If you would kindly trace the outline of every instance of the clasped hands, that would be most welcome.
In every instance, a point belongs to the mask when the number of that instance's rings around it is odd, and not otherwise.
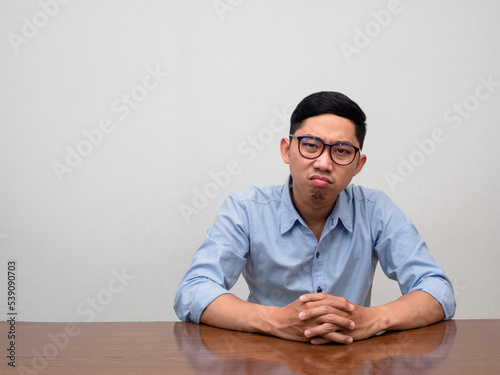
[[[313,344],[325,344],[334,342],[345,344],[350,344],[355,340],[359,340],[370,337],[379,332],[378,325],[378,310],[372,307],[365,307],[354,304],[343,298],[323,293],[303,294],[299,299],[280,309],[283,318],[278,336],[297,341],[307,341]]]

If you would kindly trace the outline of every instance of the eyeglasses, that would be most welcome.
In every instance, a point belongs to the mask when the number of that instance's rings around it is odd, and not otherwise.
[[[298,148],[300,155],[307,159],[315,159],[322,155],[326,145],[330,147],[330,155],[333,162],[339,165],[343,165],[343,166],[351,164],[354,160],[356,155],[361,149],[350,144],[338,142],[333,144],[328,144],[324,142],[319,138],[311,136],[297,136],[290,134],[290,137],[298,139]]]

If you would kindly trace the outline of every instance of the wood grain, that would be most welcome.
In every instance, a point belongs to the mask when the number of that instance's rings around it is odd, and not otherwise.
[[[315,346],[305,343],[293,342],[262,335],[230,331],[197,324],[177,322],[56,323],[16,322],[16,369],[8,366],[9,359],[3,355],[0,365],[0,374],[48,374],[52,375],[113,374],[332,374],[500,374],[500,320],[453,320],[410,331],[390,332],[346,346],[342,345]],[[3,353],[8,353],[9,343],[7,336],[8,326],[7,322],[0,322],[0,341]]]

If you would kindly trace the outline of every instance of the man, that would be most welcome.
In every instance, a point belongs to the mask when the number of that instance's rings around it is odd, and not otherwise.
[[[336,92],[320,92],[310,95],[301,101],[291,116],[290,138],[282,138],[280,146],[283,160],[290,167],[290,177],[285,186],[253,187],[228,197],[221,208],[203,243],[196,253],[189,269],[179,285],[174,303],[175,310],[180,319],[229,329],[269,334],[286,339],[321,344],[334,342],[347,344],[370,337],[384,330],[398,330],[415,328],[451,318],[454,314],[455,304],[452,285],[440,266],[436,264],[413,224],[383,192],[349,184],[353,177],[361,171],[367,159],[361,152],[366,131],[366,116],[356,103],[344,95]],[[397,280],[403,295],[395,301],[379,306],[370,307],[371,288],[377,260],[389,278]],[[251,292],[245,302],[229,292],[242,272]]]

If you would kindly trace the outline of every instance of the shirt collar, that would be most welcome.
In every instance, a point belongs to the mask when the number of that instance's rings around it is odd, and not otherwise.
[[[350,195],[352,195],[352,191],[351,186],[349,186],[341,192],[338,197],[335,205],[328,219],[326,224],[332,229],[340,222],[349,232],[353,233],[353,225],[352,208],[350,202],[352,202],[352,199],[350,199]]]
[[[347,230],[352,233],[353,231],[353,227],[351,209],[349,202],[350,201],[349,197],[351,189],[348,187],[341,192],[337,198],[336,203],[325,224],[330,230],[337,226],[339,222],[342,223]],[[302,225],[307,226],[294,207],[290,195],[290,189],[292,186],[292,179],[290,175],[285,185],[283,185],[282,192],[283,209],[281,210],[280,227],[280,231],[282,235],[291,229],[298,220]]]
[[[286,182],[283,186],[282,191],[282,195],[283,209],[281,210],[280,227],[280,231],[282,235],[288,231],[292,228],[296,221],[298,221],[304,225],[306,225],[296,210],[292,202],[290,193],[290,189],[292,186],[292,178],[290,175]]]

